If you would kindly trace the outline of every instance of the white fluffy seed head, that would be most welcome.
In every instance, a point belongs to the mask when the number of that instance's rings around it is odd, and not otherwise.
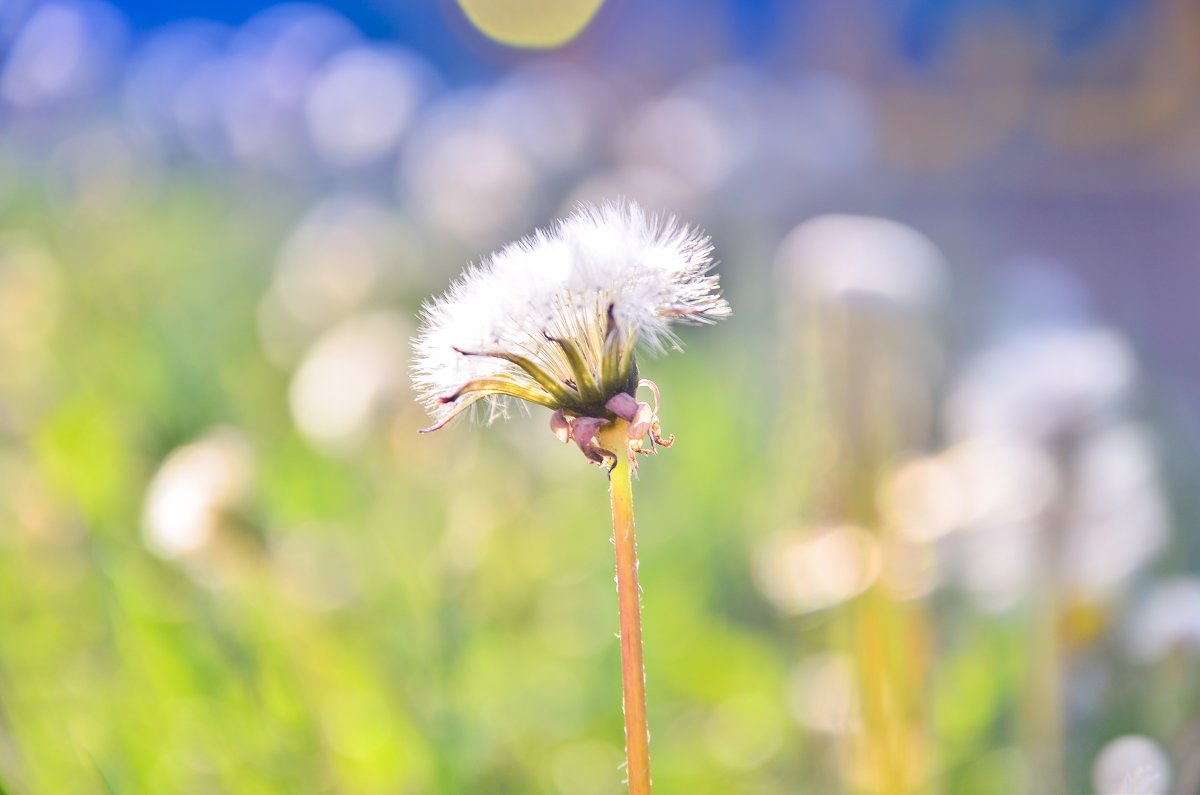
[[[524,357],[570,389],[578,379],[562,346],[547,337],[572,341],[599,384],[615,376],[604,364],[610,306],[622,349],[637,344],[654,353],[679,345],[670,327],[673,321],[708,323],[727,316],[731,310],[720,294],[717,276],[710,275],[712,247],[709,237],[672,219],[652,216],[633,203],[615,202],[596,207],[584,206],[552,227],[508,245],[457,278],[444,295],[429,302],[422,309],[420,331],[414,340],[413,379],[418,394],[440,423],[479,398],[501,399],[508,391],[476,392],[448,402],[464,385],[482,378],[510,382],[545,405],[562,406],[525,368],[494,355],[499,352]]]

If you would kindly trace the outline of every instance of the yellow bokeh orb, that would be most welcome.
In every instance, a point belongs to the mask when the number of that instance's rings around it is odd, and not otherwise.
[[[605,0],[457,0],[467,19],[482,33],[498,43],[513,47],[540,49],[548,49],[565,45],[578,36],[595,16]]]

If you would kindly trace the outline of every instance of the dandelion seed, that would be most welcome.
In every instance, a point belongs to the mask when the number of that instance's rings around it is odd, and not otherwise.
[[[612,468],[616,452],[600,449],[595,441],[603,425],[619,417],[629,423],[631,451],[649,453],[674,441],[662,435],[657,415],[660,396],[655,383],[639,379],[634,347],[653,352],[680,347],[671,327],[674,322],[710,323],[729,315],[729,305],[719,294],[718,277],[710,274],[712,246],[708,238],[690,227],[647,214],[634,203],[611,203],[596,207],[585,206],[549,230],[543,230],[506,247],[464,273],[444,295],[423,307],[421,331],[414,342],[413,381],[436,423],[424,431],[438,430],[476,403],[489,403],[492,417],[505,414],[504,400],[515,398],[552,409],[551,430],[562,442],[575,441],[590,461]],[[653,395],[653,405],[635,399],[641,387]]]

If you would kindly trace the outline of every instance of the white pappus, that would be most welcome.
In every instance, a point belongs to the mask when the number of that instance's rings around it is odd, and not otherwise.
[[[710,323],[730,315],[729,305],[720,295],[718,277],[712,274],[712,241],[700,231],[681,225],[674,218],[653,217],[634,203],[612,202],[600,206],[582,206],[570,217],[503,248],[479,264],[471,265],[443,295],[422,307],[420,330],[413,341],[413,383],[435,422],[426,432],[439,429],[481,399],[494,403],[513,397],[547,407],[553,411],[550,428],[563,441],[575,440],[591,462],[612,466],[616,453],[595,446],[595,436],[602,424],[621,417],[630,423],[631,450],[652,451],[654,444],[670,444],[661,437],[655,408],[634,399],[639,385],[634,346],[656,352],[679,347],[670,325],[675,321]],[[650,450],[642,450],[642,441],[648,435],[652,441]],[[652,382],[639,382],[656,394]]]

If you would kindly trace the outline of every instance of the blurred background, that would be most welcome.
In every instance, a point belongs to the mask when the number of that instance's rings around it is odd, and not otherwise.
[[[1200,584],[1196,229],[1200,210],[1200,7],[1188,0],[841,0],[558,0],[461,0],[328,3],[0,0],[0,791],[7,793],[621,793],[623,752],[612,552],[604,476],[554,441],[541,410],[483,429],[463,421],[429,438],[407,382],[408,343],[418,306],[471,261],[588,201],[626,196],[710,231],[735,317],[715,328],[684,330],[687,353],[640,362],[663,389],[662,422],[680,443],[642,465],[637,490],[654,779],[663,794],[1200,793]]]

